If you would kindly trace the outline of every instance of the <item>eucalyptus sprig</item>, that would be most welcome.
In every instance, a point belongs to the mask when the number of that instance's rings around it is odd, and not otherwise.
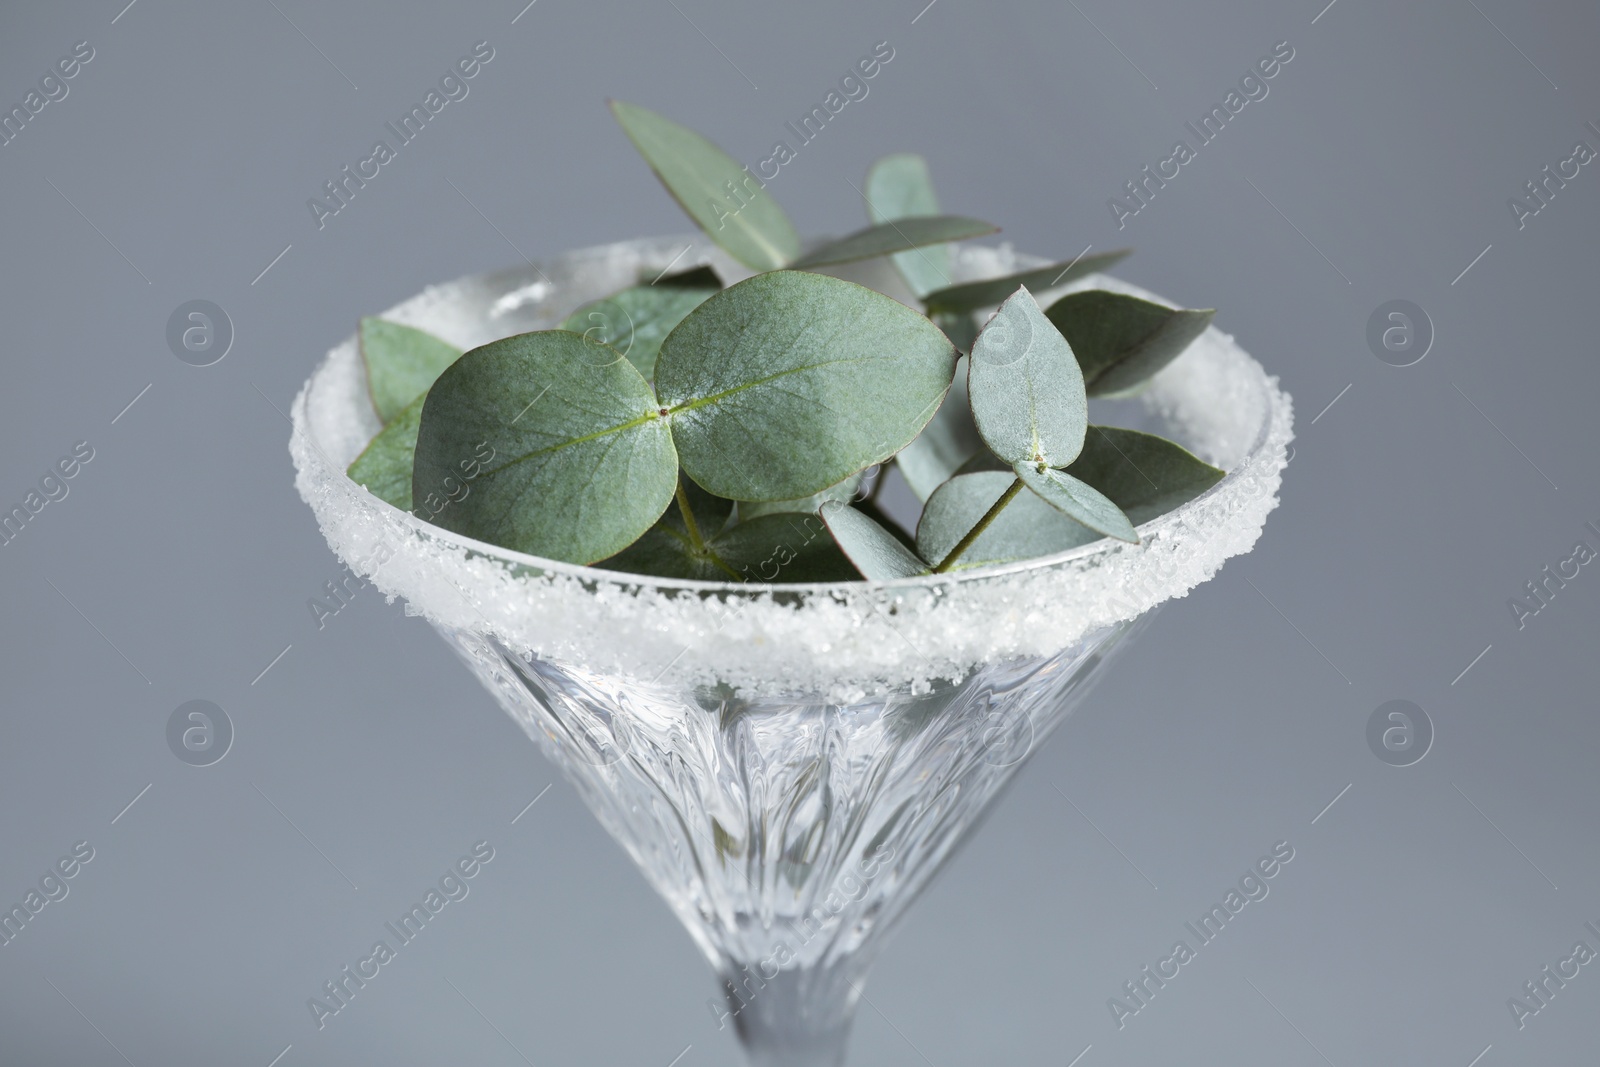
[[[615,118],[667,189],[710,238],[756,274],[728,287],[705,266],[639,283],[572,311],[559,328],[508,337],[464,352],[409,325],[364,318],[359,339],[380,431],[350,467],[350,476],[386,501],[448,530],[530,555],[663,578],[732,582],[890,580],[1027,560],[1110,537],[1137,544],[1137,526],[1195,497],[1224,476],[1179,446],[1148,433],[1089,424],[1089,398],[1136,391],[1206,331],[1214,312],[1174,309],[1104,290],[1074,292],[1041,309],[1030,291],[1056,288],[1111,265],[1127,252],[1109,252],[991,279],[958,283],[949,243],[996,232],[987,222],[940,212],[925,160],[910,154],[887,155],[871,168],[864,187],[868,227],[807,249],[763,182],[708,139],[645,108],[613,101]],[[837,264],[888,256],[923,310],[822,272]],[[875,499],[893,470],[923,505],[919,519],[902,528]]]

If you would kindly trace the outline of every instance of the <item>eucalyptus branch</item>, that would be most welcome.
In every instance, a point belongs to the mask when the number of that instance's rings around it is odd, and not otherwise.
[[[950,568],[971,546],[1000,513],[1018,494],[1024,488],[1021,479],[1014,479],[1011,485],[968,532],[961,539],[943,560],[934,569],[934,573],[946,573]]]

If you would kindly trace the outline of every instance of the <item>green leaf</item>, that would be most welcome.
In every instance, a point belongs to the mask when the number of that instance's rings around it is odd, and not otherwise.
[[[1225,472],[1200,460],[1178,444],[1155,435],[1122,428],[1091,426],[1085,438],[1084,450],[1066,471],[1110,498],[1135,526],[1173,510],[1203,493],[1225,477]]]
[[[461,350],[421,330],[373,317],[366,317],[360,320],[359,337],[361,350],[366,367],[370,394],[380,419],[387,424],[427,390],[440,373],[461,355]]]
[[[874,163],[867,175],[865,191],[870,221],[880,223],[916,216],[939,215],[939,207],[925,160],[920,155],[901,153],[883,157]],[[950,249],[934,246],[918,250],[893,254],[892,260],[912,292],[919,296],[950,284]]]
[[[1065,472],[1048,468],[1041,470],[1039,464],[1023,462],[1015,465],[1014,472],[1031,490],[1046,502],[1077,522],[1108,536],[1131,543],[1138,543],[1139,539],[1133,525],[1116,504],[1095,488]]]
[[[816,515],[772,514],[731,526],[696,547],[686,532],[676,508],[670,508],[655,526],[621,553],[599,564],[609,569],[631,573],[709,581],[769,582],[774,583],[845,581],[856,578],[856,571],[835,544]]]
[[[839,546],[861,576],[871,580],[891,580],[930,574],[931,570],[896,538],[866,515],[842,503],[830,502],[822,506],[820,514]]]
[[[1213,309],[1197,310],[1173,309],[1129,295],[1098,290],[1070,294],[1053,303],[1046,314],[1071,345],[1083,371],[1089,395],[1104,395],[1126,391],[1154,375],[1174,359],[1207,329],[1215,313]]]
[[[969,362],[968,383],[974,420],[981,437],[995,455],[1010,464],[1027,463],[1063,468],[1079,454],[1087,424],[1087,404],[1082,375],[1070,346],[1040,310],[1026,288],[1019,288],[996,312],[976,339]]]
[[[675,199],[711,239],[752,270],[767,271],[781,268],[800,253],[800,240],[787,216],[756,179],[732,157],[703,136],[648,109],[616,100],[609,102],[617,121]]]
[[[1117,427],[1091,425],[1086,434],[1082,453],[1065,471],[1109,497],[1136,526],[1166,513],[1199,496],[1225,476],[1225,472],[1198,459],[1180,445],[1155,435]],[[958,476],[984,471],[1012,471],[985,449],[961,466]]]
[[[1020,286],[1043,290],[1066,284],[1080,277],[1106,269],[1129,254],[1130,250],[1117,250],[1097,254],[995,278],[959,284],[929,293],[923,299],[929,311],[970,311],[998,304]]]
[[[444,528],[521,552],[583,565],[615,554],[649,529],[672,499],[677,481],[677,464],[667,419],[661,417],[650,386],[632,365],[614,354],[600,361],[601,348],[566,330],[513,336],[470,351],[444,372],[426,395],[417,442],[412,494],[422,498],[485,440],[494,450],[494,460],[476,477],[466,497],[442,509],[433,520]]]
[[[767,502],[745,502],[739,505],[739,521],[746,521],[763,515],[796,513],[815,514],[822,504],[830,500],[849,502],[856,494],[863,478],[862,472],[857,472],[841,482],[818,493],[804,498]]]
[[[892,299],[853,283],[807,272],[779,271],[755,276],[718,293],[696,308],[665,340],[657,362],[656,381],[661,406],[670,409],[673,440],[686,473],[711,493],[741,501],[790,500],[819,492],[894,454],[910,442],[930,419],[950,387],[957,355],[947,338],[924,317]]]
[[[418,397],[390,421],[350,465],[347,471],[350,478],[387,503],[406,511],[412,510],[412,479],[413,457],[425,395]]]
[[[970,352],[980,330],[980,326],[974,314],[967,312],[938,312],[930,315],[931,320],[946,334],[961,353],[966,354]]]
[[[630,288],[578,309],[561,324],[561,328],[581,334],[588,341],[625,356],[647,380],[653,375],[655,363],[662,341],[685,316],[717,290],[709,288],[645,285]]]
[[[1098,540],[1103,536],[1070,518],[1033,493],[1022,493],[1015,497],[950,567],[955,570],[1051,555]],[[943,561],[1016,480],[1011,470],[962,474],[941,485],[929,499],[917,527],[917,553],[925,559]]]
[[[703,265],[674,273],[662,275],[647,283],[659,287],[670,287],[718,290],[724,287],[721,279],[710,265]]]
[[[987,452],[974,422],[968,394],[966,376],[958,372],[946,399],[918,437],[898,453],[895,460],[907,484],[919,501],[927,501],[938,487],[951,478],[960,467],[980,451]]]
[[[906,218],[874,225],[818,247],[790,264],[793,269],[809,269],[819,266],[862,260],[909,250],[987,235],[998,231],[997,227],[979,220],[957,216],[928,216]]]

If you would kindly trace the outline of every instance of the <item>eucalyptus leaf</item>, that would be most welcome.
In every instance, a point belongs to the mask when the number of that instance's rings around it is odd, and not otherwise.
[[[880,223],[912,217],[939,215],[939,208],[926,161],[919,154],[899,153],[879,158],[869,170],[864,190],[870,221]],[[913,293],[919,296],[950,284],[950,250],[939,245],[895,254],[891,259]]]
[[[969,361],[968,381],[973,417],[980,436],[994,454],[1008,463],[1041,463],[1050,467],[1065,467],[1079,454],[1087,424],[1087,404],[1082,375],[1070,346],[1042,312],[1026,288],[1020,288],[1002,304],[977,338]]]
[[[1068,295],[1053,303],[1046,314],[1070,343],[1082,369],[1089,395],[1104,395],[1122,392],[1138,385],[1170,363],[1207,329],[1215,313],[1214,309],[1194,310],[1169,308],[1137,297],[1101,290],[1092,290]]]
[[[958,216],[926,216],[904,218],[874,225],[818,247],[790,264],[793,269],[805,269],[872,258],[889,254],[983,236],[997,232],[999,228],[979,220]]]
[[[1050,555],[1099,540],[1103,535],[1076,522],[1032,492],[1018,494],[993,520],[950,568],[956,570]],[[928,501],[917,527],[916,544],[919,557],[942,562],[1017,479],[1008,470],[962,474],[941,485]]]
[[[720,277],[711,265],[702,265],[677,272],[661,275],[647,283],[659,287],[720,290],[724,286]]]
[[[767,502],[744,502],[739,505],[739,517],[741,522],[769,514],[787,514],[792,513],[815,514],[823,504],[831,500],[849,502],[857,493],[863,479],[863,472],[857,472],[839,483],[811,496],[796,499]]]
[[[1081,455],[1065,471],[1108,496],[1135,526],[1180,507],[1209,489],[1225,476],[1225,472],[1200,460],[1178,444],[1155,435],[1116,427],[1090,426]]]
[[[1200,495],[1223,478],[1225,472],[1202,461],[1176,443],[1152,434],[1117,427],[1090,425],[1085,437],[1083,451],[1065,471],[1109,497],[1136,526],[1169,512]],[[1010,467],[984,449],[961,466],[957,476],[986,471],[1012,472]]]
[[[386,425],[427,390],[440,373],[461,355],[461,350],[422,330],[374,317],[365,317],[360,320],[359,339],[374,408]]]
[[[1019,287],[1043,290],[1066,284],[1076,279],[1105,269],[1127,256],[1131,250],[1116,250],[1049,265],[995,278],[958,284],[929,293],[922,299],[930,312],[947,312],[970,311],[998,304]]]
[[[845,581],[857,576],[854,568],[833,541],[822,522],[815,515],[773,514],[731,526],[696,546],[680,521],[672,522],[677,510],[669,508],[661,520],[629,548],[600,564],[607,569],[672,578],[718,581],[783,583]]]
[[[691,312],[663,343],[655,371],[661,407],[671,410],[672,438],[685,471],[709,492],[739,501],[774,501],[807,497],[897,453],[921,431],[950,388],[957,354],[947,338],[924,317],[894,300],[854,283],[808,272],[778,271],[755,276],[718,293]]]
[[[714,288],[645,285],[630,288],[575,310],[562,324],[560,328],[578,333],[590,342],[607,347],[626,357],[646,379],[651,378],[662,341],[689,312],[718,290]]]
[[[938,487],[948,480],[978,452],[987,452],[974,422],[968,392],[967,377],[958,370],[950,391],[943,403],[919,436],[898,453],[895,460],[908,486],[919,501],[926,502]]]
[[[1048,468],[1040,469],[1041,465],[1023,462],[1015,465],[1014,471],[1026,486],[1046,502],[1077,522],[1108,536],[1131,543],[1138,543],[1139,539],[1133,525],[1115,503],[1095,488],[1065,472]]]
[[[426,395],[416,447],[412,495],[422,497],[454,473],[459,463],[487,440],[495,457],[478,475],[465,498],[441,510],[433,521],[444,528],[521,552],[583,565],[615,554],[648,530],[674,497],[678,467],[667,419],[661,417],[651,387],[629,362],[570,331],[546,331],[513,336],[470,351],[445,371]]]
[[[783,210],[744,167],[705,137],[648,109],[614,99],[610,106],[619,124],[671,194],[712,240],[754,271],[777,270],[800,254],[800,238]]]
[[[871,580],[891,580],[930,574],[931,569],[893,535],[861,512],[839,502],[829,502],[821,508],[820,515],[839,546],[861,576]]]
[[[350,478],[387,503],[406,511],[412,510],[412,481],[413,457],[425,395],[418,397],[390,421],[369,443],[363,451],[350,465],[347,471]]]
[[[975,315],[970,312],[934,312],[930,317],[950,339],[960,352],[964,354],[970,353],[980,329]]]

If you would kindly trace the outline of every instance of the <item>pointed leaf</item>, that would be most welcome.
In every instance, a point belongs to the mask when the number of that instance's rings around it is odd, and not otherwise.
[[[979,220],[957,216],[927,216],[905,218],[874,225],[818,247],[790,264],[793,269],[809,269],[819,266],[854,261],[996,233],[999,228]]]
[[[823,504],[830,500],[849,502],[856,494],[863,478],[862,472],[857,472],[843,481],[820,492],[803,498],[768,502],[745,502],[738,505],[741,523],[767,514],[815,514]]]
[[[1002,304],[977,338],[969,362],[969,385],[974,421],[983,440],[998,458],[1012,464],[1025,462],[1063,468],[1080,453],[1087,422],[1087,404],[1081,371],[1069,345],[1046,317],[1024,287]]]
[[[428,389],[441,372],[461,355],[461,350],[422,330],[373,317],[361,319],[359,334],[361,350],[366,367],[370,394],[380,419],[387,424]]]
[[[864,190],[870,221],[880,223],[916,216],[939,215],[939,207],[925,160],[919,154],[901,153],[882,157],[869,169]],[[938,245],[918,250],[893,254],[892,260],[913,293],[919,296],[950,284],[950,249]]]
[[[1090,425],[1085,438],[1083,452],[1064,471],[1101,492],[1121,508],[1135,527],[1170,511],[1200,495],[1225,476],[1225,472],[1198,459],[1180,445],[1155,435],[1116,427]],[[985,449],[961,466],[958,475],[987,471],[1012,471]]]
[[[630,363],[615,355],[601,363],[596,345],[569,331],[545,331],[509,337],[470,351],[443,373],[426,395],[417,442],[412,492],[418,505],[483,441],[489,442],[495,457],[473,481],[470,494],[439,511],[433,522],[450,530],[525,553],[584,564],[616,554],[650,528],[674,496],[678,468],[667,420],[661,417],[650,386]]]
[[[842,503],[830,502],[822,506],[820,515],[840,547],[861,575],[869,580],[891,580],[930,574],[931,570],[896,538],[866,515]]]
[[[1136,526],[1171,511],[1208,490],[1225,476],[1225,472],[1204,462],[1174,442],[1155,435],[1122,428],[1090,426],[1082,453],[1066,471],[1110,498]]]
[[[653,375],[655,363],[662,341],[688,313],[714,293],[717,289],[644,285],[627,289],[574,311],[561,325],[562,329],[579,333],[587,340],[625,356],[647,380]]]
[[[929,311],[970,311],[998,304],[1020,286],[1041,291],[1068,283],[1083,276],[1104,270],[1129,254],[1130,250],[1118,250],[1097,254],[995,278],[959,284],[929,293],[923,299]]]
[[[661,406],[670,409],[673,440],[686,473],[711,493],[741,501],[789,500],[817,493],[903,449],[931,418],[950,386],[957,354],[943,334],[924,317],[892,299],[853,283],[807,272],[779,271],[755,276],[718,293],[696,308],[665,340],[657,362],[656,383]]]
[[[951,568],[956,570],[1050,555],[1099,540],[1103,535],[1078,523],[1031,492],[1018,494],[991,522]],[[925,559],[943,561],[1017,479],[1010,470],[962,474],[941,485],[929,499],[917,527],[917,553]]]
[[[425,395],[419,396],[381,430],[346,470],[350,478],[387,503],[406,511],[412,510],[413,456]]]
[[[1046,315],[1068,340],[1082,368],[1089,395],[1104,395],[1128,390],[1154,375],[1179,355],[1206,330],[1215,314],[1214,310],[1171,309],[1133,296],[1098,290],[1069,294],[1052,304]]]
[[[1014,468],[1016,475],[1043,500],[1078,522],[1105,535],[1132,543],[1138,543],[1139,539],[1133,525],[1117,506],[1097,489],[1062,471],[1046,468],[1041,470],[1039,464],[1019,463]]]
[[[951,478],[960,467],[980,451],[987,452],[973,420],[967,385],[967,376],[958,370],[950,391],[944,402],[919,436],[896,455],[896,462],[907,484],[919,501],[927,501],[938,487]]]
[[[705,137],[648,109],[620,101],[611,101],[611,108],[620,125],[672,195],[711,239],[752,270],[765,271],[781,268],[800,253],[799,237],[782,209],[743,166]]]

